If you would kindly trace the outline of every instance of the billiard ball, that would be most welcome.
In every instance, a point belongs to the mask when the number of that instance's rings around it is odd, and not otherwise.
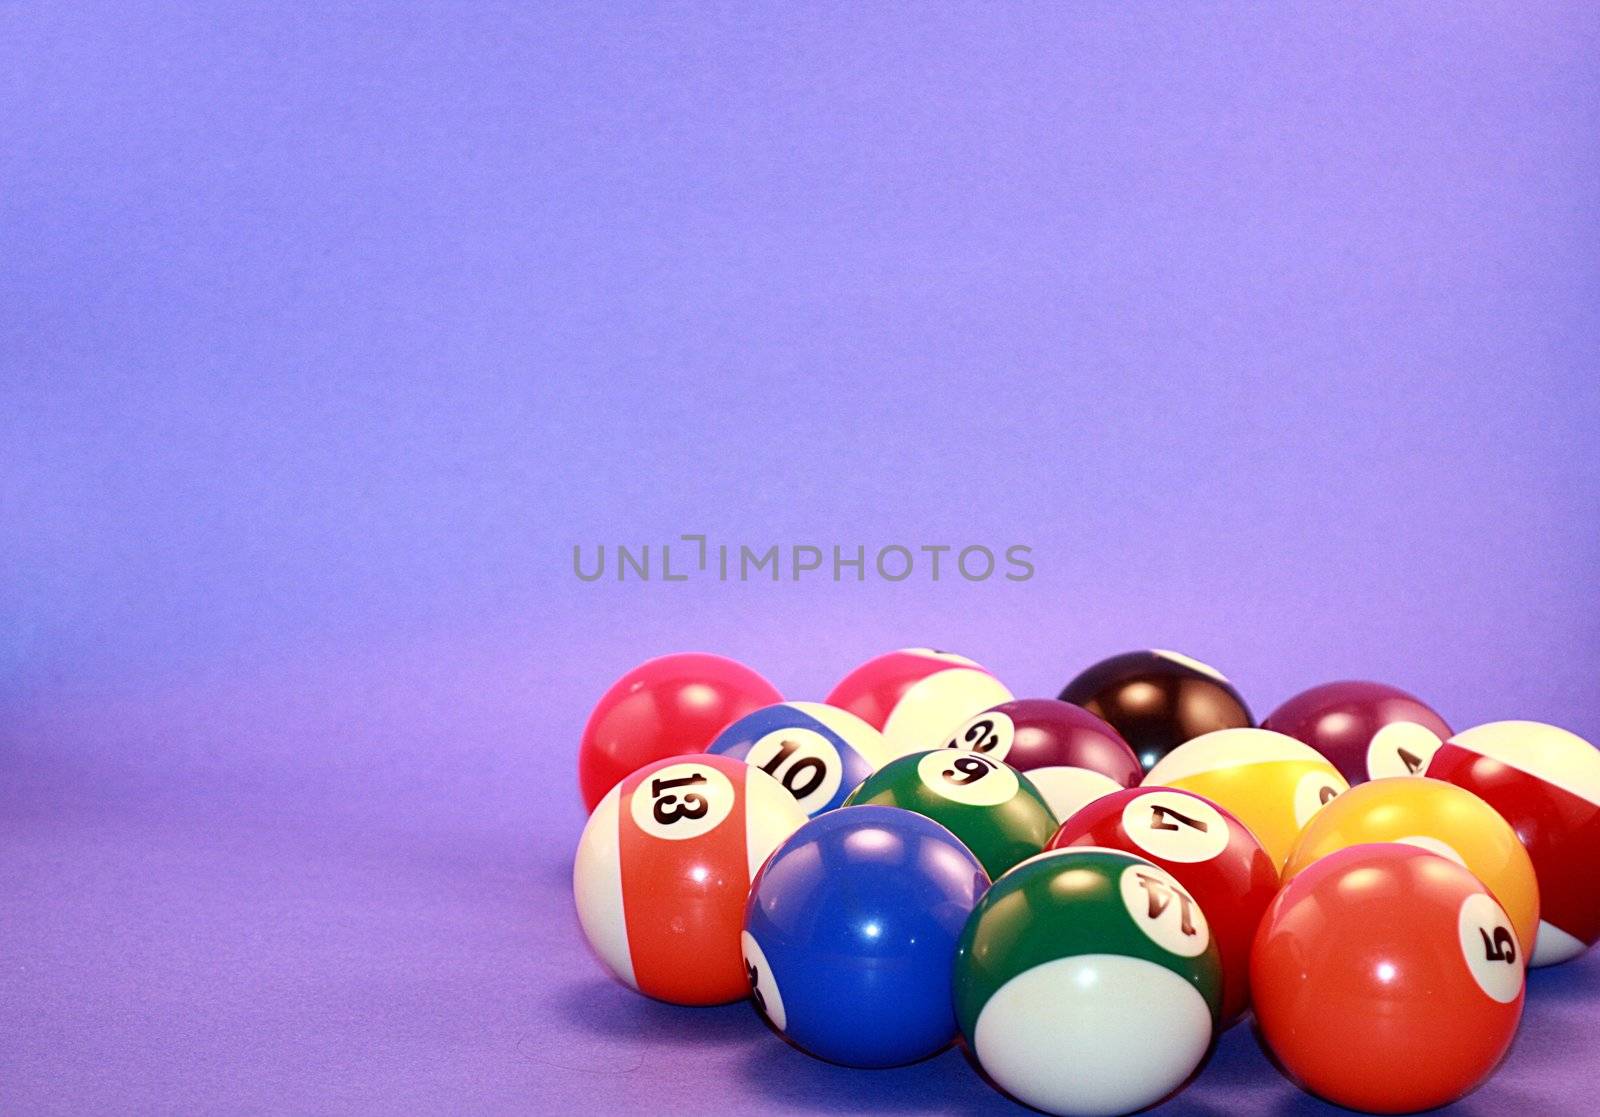
[[[1068,818],[1096,800],[1126,789],[1122,784],[1096,771],[1078,768],[1063,768],[1048,773],[1050,790],[1047,800],[1057,821]]]
[[[806,823],[771,856],[752,884],[742,940],[744,964],[755,1004],[776,1030],[808,1054],[848,1066],[887,1067],[918,1061],[947,1047],[957,1034],[952,1005],[952,962],[965,921],[990,882],[976,858],[945,828],[924,816],[890,807],[860,806],[834,811]]]
[[[833,688],[824,701],[856,715],[883,733],[893,757],[940,746],[950,729],[970,715],[1011,699],[1012,693],[982,666],[962,655],[914,647],[882,655],[853,670]]]
[[[1502,721],[1482,725],[1454,735],[1432,757],[1426,775],[1461,786],[1484,800],[1506,819],[1529,852],[1539,885],[1541,921],[1531,963],[1534,967],[1557,964],[1579,956],[1600,938],[1600,752],[1579,736],[1550,725],[1528,721]]]
[[[1171,651],[1141,650],[1114,656],[1089,667],[1064,686],[1059,699],[1081,706],[1106,721],[1129,743],[1145,771],[1149,771],[1161,758],[1185,742],[1212,731],[1254,726],[1251,714],[1242,697],[1219,671],[1197,660]]]
[[[772,850],[807,820],[795,798],[774,778],[731,757],[692,754],[660,760],[628,775],[604,797],[584,828],[573,868],[574,897],[582,931],[601,962],[622,982],[655,999],[686,1005],[720,1004],[743,998],[748,992],[740,942],[750,881]]]
[[[1380,842],[1404,842],[1426,849],[1460,863],[1482,882],[1506,911],[1526,955],[1532,952],[1539,921],[1539,897],[1535,872],[1528,853],[1505,820],[1473,792],[1439,780],[1422,777],[1387,777],[1364,783],[1339,796],[1311,820],[1296,841],[1282,874],[1287,881],[1326,855],[1352,845]]]
[[[1042,796],[1026,777],[1008,766],[979,754],[947,749],[936,749],[897,758],[863,781],[847,799],[847,805],[876,805],[896,807],[922,814],[946,827],[973,852],[993,879],[1021,861],[1042,851],[1059,824]]]
[[[1216,1035],[1222,988],[1221,962],[1204,912],[1173,876],[1144,858],[1124,851],[1076,847],[1043,853],[994,882],[969,919],[955,961],[956,1016],[972,1056],[996,1084],[1022,1102],[1052,1114],[1121,1115],[1149,1106],[1177,1090],[1200,1064]]]
[[[1270,906],[1253,947],[1251,981],[1258,1032],[1284,1072],[1306,1090],[1338,1105],[1373,1113],[1413,1112],[1447,1104],[1470,1091],[1490,1074],[1512,1042],[1524,1002],[1524,959],[1507,914],[1471,872],[1443,857],[1408,844],[1350,846],[1317,861],[1287,884]]]
[[[1326,803],[1349,788],[1347,783],[1327,759],[1300,741],[1262,729],[1241,728],[1211,732],[1181,745],[1158,763],[1145,777],[1144,785],[1173,787],[1197,793],[1232,813],[1247,826],[1281,869],[1299,832]]]
[[[1063,822],[1048,849],[1093,846],[1120,849],[1140,855],[1169,872],[1208,915],[1212,933],[1218,944],[1223,979],[1221,1025],[1224,1029],[1236,1021],[1249,1005],[1249,953],[1261,918],[1279,887],[1278,867],[1247,828],[1231,814],[1199,795],[1171,788],[1145,787],[1119,791],[1093,802]]]
[[[859,783],[889,759],[888,748],[879,732],[850,713],[821,703],[795,701],[776,704],[748,714],[723,730],[705,751],[741,759],[780,780],[811,817],[838,807]]]
[[[1316,686],[1287,699],[1264,720],[1261,727],[1299,739],[1327,757],[1352,785],[1370,779],[1421,774],[1441,742],[1452,734],[1450,728],[1437,713],[1414,696],[1393,686],[1369,681],[1339,681]]]
[[[579,784],[586,808],[592,812],[605,794],[624,777],[646,764],[669,756],[702,751],[726,725],[761,707],[783,701],[776,689],[756,672],[728,658],[704,653],[679,653],[656,658],[639,665],[617,680],[596,704],[583,731],[579,749]]]
[[[981,752],[1026,774],[1061,819],[1082,803],[1083,771],[1101,774],[1122,787],[1135,786],[1144,773],[1134,753],[1111,726],[1082,707],[1052,699],[1024,698],[1002,703],[972,716],[951,734],[945,747]]]

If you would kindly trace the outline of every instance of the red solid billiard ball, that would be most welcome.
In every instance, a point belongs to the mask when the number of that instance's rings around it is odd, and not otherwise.
[[[1439,855],[1402,842],[1349,846],[1316,862],[1283,887],[1263,918],[1252,953],[1251,982],[1254,1011],[1261,1037],[1285,1073],[1313,1094],[1348,1108],[1375,1113],[1403,1113],[1435,1108],[1464,1096],[1490,1074],[1509,1048],[1523,1009],[1525,961],[1506,913],[1470,871]]]
[[[1440,743],[1451,735],[1451,729],[1434,710],[1406,691],[1381,683],[1366,681],[1339,681],[1316,686],[1287,699],[1264,720],[1262,727],[1302,740],[1329,759],[1352,786],[1369,779],[1422,774]]]
[[[1539,888],[1540,923],[1531,965],[1554,965],[1576,957],[1600,940],[1600,752],[1584,739],[1555,726],[1529,721],[1501,721],[1478,726],[1455,735],[1434,754],[1426,775],[1460,786],[1489,803],[1511,826],[1530,855]]]
[[[850,672],[827,696],[826,703],[856,715],[882,733],[892,759],[943,745],[951,729],[972,714],[1013,698],[1012,693],[981,665],[961,655],[926,648],[908,648],[878,656]]]
[[[728,724],[760,708],[783,701],[778,691],[758,673],[732,659],[705,653],[677,653],[656,658],[639,665],[617,680],[595,706],[585,726],[579,748],[579,783],[586,808],[592,812],[607,792],[626,776],[646,764],[669,756],[703,751]]]
[[[979,752],[1025,773],[1046,800],[1058,819],[1064,819],[1084,804],[1085,774],[1096,774],[1123,788],[1138,784],[1144,773],[1131,749],[1108,723],[1078,706],[1052,699],[1022,698],[999,704],[972,716],[952,733],[945,746]],[[1095,794],[1104,793],[1103,781],[1095,781]]]
[[[1112,793],[1085,806],[1062,824],[1047,849],[1088,846],[1120,849],[1140,855],[1170,872],[1205,912],[1220,951],[1223,977],[1222,1028],[1236,1021],[1249,1005],[1249,954],[1261,918],[1278,890],[1279,874],[1272,858],[1238,818],[1200,795],[1165,787],[1139,787]]]
[[[1175,748],[1194,738],[1219,730],[1254,726],[1252,716],[1239,693],[1220,672],[1206,664],[1176,652],[1144,649],[1111,657],[1084,670],[1064,687],[1059,699],[1082,706],[1109,723],[1131,747],[1146,773]]]

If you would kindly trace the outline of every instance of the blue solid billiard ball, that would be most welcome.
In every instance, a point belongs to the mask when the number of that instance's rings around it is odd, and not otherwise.
[[[954,1039],[956,1028],[952,997],[952,970],[957,946],[968,916],[990,884],[976,857],[943,826],[924,816],[895,807],[851,805],[808,821],[774,852],[752,884],[741,942],[746,972],[757,1007],[780,1033],[801,1049],[819,1058],[854,1067],[889,1067],[914,1062],[939,1052]]]
[[[795,701],[765,706],[728,725],[705,751],[740,759],[776,778],[791,793],[810,817],[840,807],[852,790],[889,760],[888,748],[880,732],[855,715],[821,703]]]

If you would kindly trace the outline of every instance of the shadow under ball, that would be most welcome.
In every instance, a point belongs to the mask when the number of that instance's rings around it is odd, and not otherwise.
[[[1196,660],[1168,651],[1144,650],[1115,655],[1088,668],[1070,681],[1060,693],[1060,700],[1079,705],[1110,724],[1130,744],[1145,773],[1176,747],[1203,734],[1223,729],[1255,727],[1252,716],[1242,697],[1219,671]]]

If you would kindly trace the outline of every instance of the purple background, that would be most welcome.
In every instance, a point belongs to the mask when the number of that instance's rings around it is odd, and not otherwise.
[[[1050,694],[1087,661],[1141,644],[1179,648],[1224,667],[1262,714],[1299,687],[1355,674],[1414,688],[1459,726],[1511,715],[1549,720],[1600,738],[1600,626],[1592,599],[1600,517],[1600,14],[1586,5],[1336,6],[656,6],[628,13],[549,5],[140,7],[22,3],[0,12],[0,925],[0,1109],[9,1112],[441,1112],[686,1110],[1017,1112],[950,1053],[912,1069],[855,1074],[808,1060],[771,1038],[746,1007],[676,1011],[624,993],[586,956],[570,912],[567,871],[581,821],[572,757],[590,703],[637,659],[693,647],[744,658],[794,697],[817,697],[858,660],[908,643],[954,647],[985,661],[1021,693]],[[1031,582],[578,583],[572,544],[660,543],[687,531],[734,543],[1032,545]],[[1539,975],[1513,1058],[1461,1112],[1590,1112],[1600,962]],[[1238,1029],[1172,1114],[1323,1112],[1272,1072]]]

